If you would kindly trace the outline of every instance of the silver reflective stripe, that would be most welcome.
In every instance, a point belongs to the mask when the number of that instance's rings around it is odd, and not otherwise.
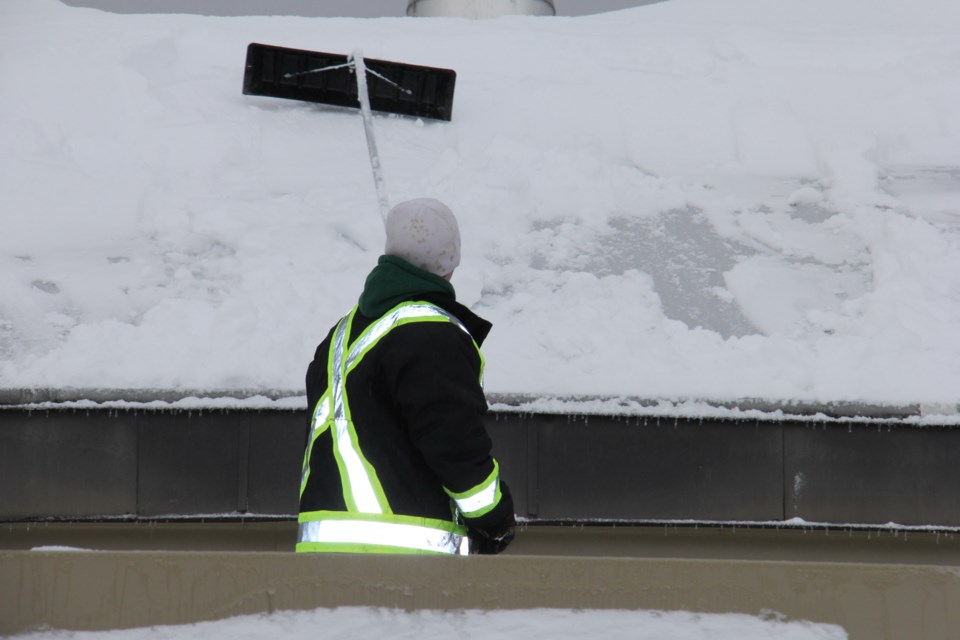
[[[330,404],[329,397],[324,397],[317,407],[313,417],[313,431],[320,429],[329,418],[330,414]]]
[[[375,491],[361,459],[357,445],[354,441],[346,418],[345,399],[345,384],[344,349],[349,321],[345,318],[338,326],[334,340],[334,350],[332,368],[332,377],[330,388],[333,394],[333,405],[336,448],[347,472],[349,491],[355,502],[356,509],[365,513],[383,513]]]
[[[494,477],[490,482],[474,495],[462,498],[454,498],[461,513],[467,515],[494,506],[497,499],[497,492],[499,481],[499,477]]]
[[[363,544],[398,547],[422,551],[455,554],[461,553],[461,547],[466,548],[466,540],[462,535],[429,527],[398,523],[335,519],[314,521],[300,523],[299,532],[299,542],[341,545]]]
[[[347,359],[346,368],[351,370],[357,360],[371,345],[375,343],[400,322],[404,320],[434,317],[444,317],[470,336],[469,331],[455,316],[433,305],[425,304],[411,304],[398,307],[389,312],[378,320],[351,345],[350,352]]]
[[[301,495],[302,495],[309,473],[309,465],[313,444],[318,435],[318,431],[323,431],[326,423],[330,415],[330,398],[325,394],[318,403],[313,416],[310,435],[304,459],[301,481]]]

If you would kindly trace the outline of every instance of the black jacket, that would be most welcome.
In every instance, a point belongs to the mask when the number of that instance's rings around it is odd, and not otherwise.
[[[367,355],[347,377],[347,394],[360,448],[378,474],[391,509],[397,514],[452,521],[452,501],[443,488],[460,493],[482,483],[492,473],[491,442],[482,421],[488,406],[479,380],[482,363],[473,341],[480,345],[492,326],[455,300],[452,285],[395,257],[384,256],[368,278],[347,344],[394,305],[407,300],[429,302],[456,316],[471,333],[471,337],[450,322],[417,322],[393,328]],[[329,430],[314,443],[310,463],[310,477],[301,496],[300,512],[346,510],[337,464],[332,453],[332,437]],[[495,508],[478,519],[461,521],[483,537],[498,537],[514,525],[513,503],[508,487],[501,481],[502,498]],[[317,349],[306,375],[307,396],[311,412],[327,387],[328,357],[333,328]]]

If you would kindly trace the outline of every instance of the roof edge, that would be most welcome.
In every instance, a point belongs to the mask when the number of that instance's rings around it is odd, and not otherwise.
[[[887,404],[851,401],[816,401],[754,398],[742,398],[727,401],[699,398],[647,398],[631,396],[560,394],[543,395],[493,393],[486,396],[494,412],[578,415],[605,415],[712,418],[748,418],[780,420],[805,417],[819,420],[828,419],[900,420],[942,417],[950,422],[960,422],[960,405],[947,403],[931,404],[925,403]],[[97,404],[109,408],[165,409],[204,408],[235,409],[305,408],[306,398],[301,390],[255,388],[201,389],[42,387],[0,388],[0,409],[56,409],[97,408]]]

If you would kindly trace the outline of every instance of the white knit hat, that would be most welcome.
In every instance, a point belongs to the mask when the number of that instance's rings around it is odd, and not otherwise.
[[[451,210],[438,200],[430,198],[420,198],[399,203],[388,212],[386,223],[386,240],[385,253],[403,259],[417,267],[439,276],[445,276],[453,272],[460,262],[460,236],[457,221]]]

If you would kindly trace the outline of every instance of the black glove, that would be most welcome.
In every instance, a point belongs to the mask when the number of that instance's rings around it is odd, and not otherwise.
[[[514,531],[516,522],[512,497],[510,490],[506,483],[501,480],[500,484],[501,496],[499,503],[493,510],[478,518],[468,519],[465,524],[469,527],[470,550],[472,554],[494,555],[504,551],[514,538]]]
[[[515,528],[512,523],[500,532],[494,534],[485,530],[475,529],[471,529],[469,533],[470,545],[470,554],[491,555],[498,554],[505,550],[515,537]]]

